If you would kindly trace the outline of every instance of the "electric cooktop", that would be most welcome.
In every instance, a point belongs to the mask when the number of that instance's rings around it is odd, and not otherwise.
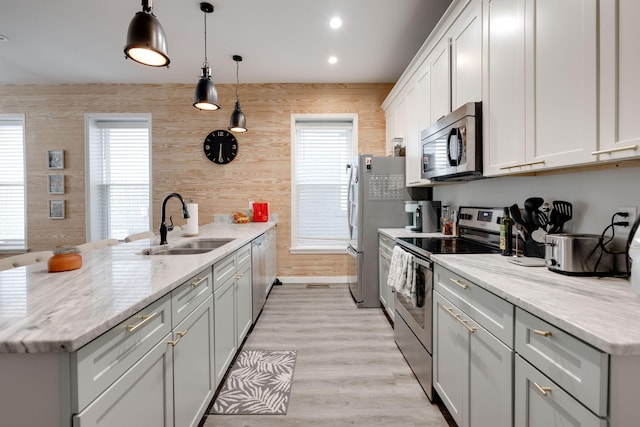
[[[445,236],[441,237],[418,237],[396,238],[395,241],[401,246],[428,258],[432,254],[487,254],[500,253],[499,246],[499,238],[500,224],[504,210],[503,208],[459,207],[458,228],[460,237]]]

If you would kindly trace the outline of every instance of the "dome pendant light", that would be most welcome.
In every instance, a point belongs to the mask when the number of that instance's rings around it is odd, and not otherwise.
[[[201,110],[216,110],[220,108],[218,101],[217,90],[211,78],[211,70],[207,58],[207,44],[206,21],[207,14],[213,12],[214,8],[212,4],[203,1],[200,5],[200,10],[204,12],[204,30],[205,60],[202,69],[201,77],[196,86],[193,106]]]
[[[126,44],[124,48],[125,57],[142,64],[156,67],[169,66],[170,61],[168,54],[167,43],[163,28],[153,13],[151,0],[142,0],[142,11],[136,13],[129,25]]]
[[[236,88],[236,99],[235,106],[234,110],[231,115],[229,127],[228,129],[233,132],[247,132],[245,116],[241,110],[240,103],[238,95],[239,75],[239,64],[242,60],[242,56],[238,55],[233,55],[233,60],[236,61],[237,66],[236,75],[237,79]]]

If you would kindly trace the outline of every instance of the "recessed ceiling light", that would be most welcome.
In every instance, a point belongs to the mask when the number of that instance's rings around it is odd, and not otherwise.
[[[0,42],[5,42],[9,41],[9,38],[3,35],[0,35]]]
[[[333,56],[330,56],[328,60],[329,64],[336,64],[338,61],[337,57]]]
[[[331,19],[329,24],[332,28],[337,29],[341,27],[342,26],[342,22],[341,18],[337,17],[335,17]]]

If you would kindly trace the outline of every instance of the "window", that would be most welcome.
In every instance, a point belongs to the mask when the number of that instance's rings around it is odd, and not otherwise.
[[[292,253],[344,253],[348,242],[347,207],[348,175],[346,171],[346,165],[351,162],[357,152],[357,114],[346,115],[292,115],[292,122]]]
[[[22,251],[26,249],[25,185],[24,136],[24,115],[0,115],[0,200],[2,200],[0,207],[0,248],[3,252]]]
[[[149,230],[151,226],[150,141],[151,117],[147,114],[131,114],[127,115],[87,115],[86,121],[87,129],[86,147],[87,165],[87,240],[92,241],[115,238],[122,239],[131,234]]]

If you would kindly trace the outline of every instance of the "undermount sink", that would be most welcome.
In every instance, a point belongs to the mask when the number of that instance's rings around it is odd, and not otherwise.
[[[143,251],[143,254],[148,255],[184,255],[201,254],[209,252],[226,244],[234,240],[235,239],[227,239],[199,239],[191,241],[172,247],[162,247],[154,249],[152,248]]]

